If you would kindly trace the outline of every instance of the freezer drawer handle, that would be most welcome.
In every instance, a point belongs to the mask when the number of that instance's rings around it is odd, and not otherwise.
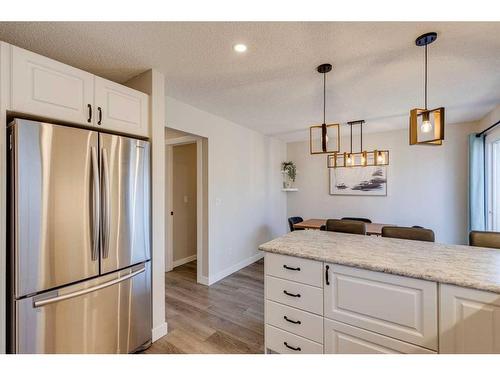
[[[117,279],[109,281],[99,285],[86,289],[60,296],[43,300],[35,301],[33,302],[34,308],[44,307],[43,306],[54,303],[69,299],[90,293],[100,290],[124,281],[144,272],[145,270],[145,265],[144,267],[136,271]]]

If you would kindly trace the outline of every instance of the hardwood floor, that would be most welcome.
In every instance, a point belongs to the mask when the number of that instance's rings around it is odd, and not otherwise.
[[[166,314],[169,333],[151,346],[144,352],[158,354],[179,353],[264,353],[264,320],[263,259],[237,272],[209,287],[196,283],[196,261],[180,266],[165,274],[166,296]]]

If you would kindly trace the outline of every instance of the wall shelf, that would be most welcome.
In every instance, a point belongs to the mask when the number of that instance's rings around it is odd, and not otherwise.
[[[298,191],[298,188],[282,188],[282,191],[287,192],[294,192]]]

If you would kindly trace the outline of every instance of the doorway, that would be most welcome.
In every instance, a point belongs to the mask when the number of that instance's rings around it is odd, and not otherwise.
[[[166,128],[165,133],[166,155],[166,241],[165,248],[166,254],[165,271],[169,272],[175,268],[185,265],[196,269],[197,283],[208,284],[207,200],[207,171],[208,139],[199,136],[170,128]]]
[[[497,128],[488,134],[485,139],[485,175],[486,207],[487,217],[486,226],[486,230],[495,232],[500,231],[500,128]]]

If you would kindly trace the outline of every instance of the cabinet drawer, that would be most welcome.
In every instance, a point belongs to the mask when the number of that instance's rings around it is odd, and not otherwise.
[[[265,329],[265,336],[266,348],[281,354],[323,354],[323,345],[274,327],[266,324]]]
[[[427,349],[371,332],[339,322],[325,319],[324,326],[324,348],[325,354],[435,354],[437,353]]]
[[[324,301],[325,309],[325,317],[339,321],[434,350],[437,350],[437,284],[433,282],[343,266],[329,264],[329,285],[325,285]]]
[[[322,262],[301,258],[282,255],[278,254],[266,253],[265,258],[265,274],[281,278],[314,286],[321,287],[323,282],[322,273]]]
[[[294,307],[317,314],[323,315],[323,289],[302,284],[277,278],[270,276],[265,276],[265,294],[266,298],[286,305]]]
[[[323,317],[287,306],[268,300],[265,301],[265,323],[271,325],[322,344],[323,342]]]

